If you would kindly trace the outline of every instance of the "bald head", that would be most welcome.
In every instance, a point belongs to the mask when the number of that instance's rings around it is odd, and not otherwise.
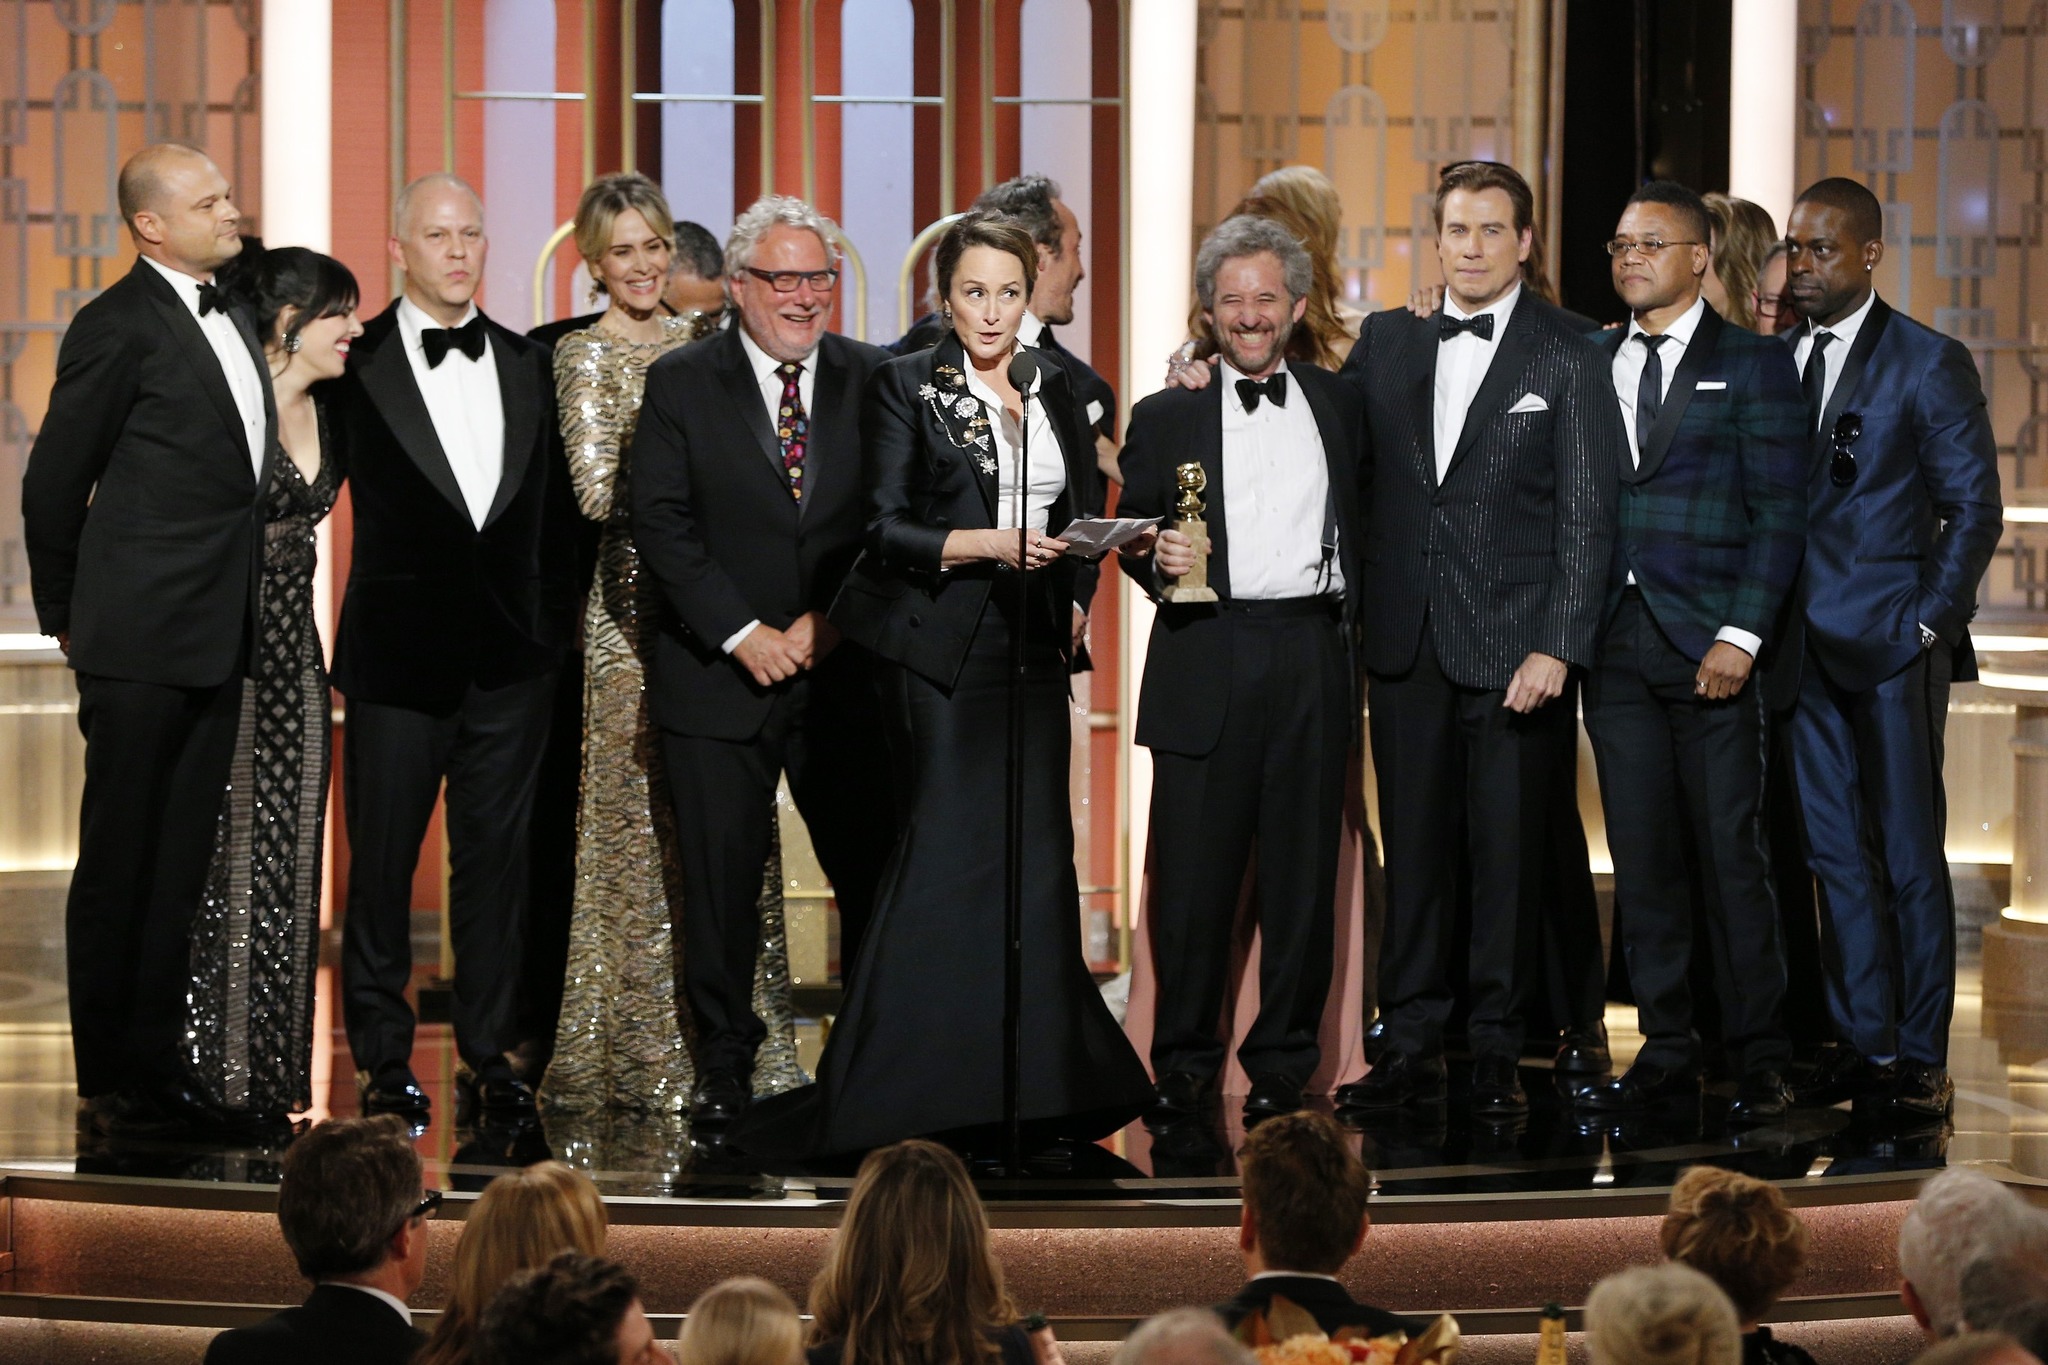
[[[417,214],[449,197],[466,198],[480,225],[482,217],[482,203],[479,195],[464,179],[451,173],[439,172],[419,177],[402,188],[393,206],[393,235],[402,238],[407,236]]]
[[[117,185],[117,202],[122,215],[133,231],[138,213],[160,211],[182,177],[181,172],[203,172],[215,169],[209,158],[199,149],[181,143],[162,143],[146,147],[136,153],[120,169]]]
[[[204,280],[240,251],[239,214],[229,186],[216,165],[202,152],[184,144],[164,143],[142,149],[122,167],[117,184],[118,203],[140,253],[169,268]]]

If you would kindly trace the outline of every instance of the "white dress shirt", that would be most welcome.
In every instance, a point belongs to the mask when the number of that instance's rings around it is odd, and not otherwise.
[[[413,1322],[409,1306],[402,1300],[384,1290],[365,1285],[345,1281],[331,1280],[318,1283],[328,1286],[342,1288],[369,1295],[387,1304],[410,1326]]]
[[[441,326],[408,298],[401,298],[397,322],[408,359],[437,436],[475,526],[481,529],[488,517],[503,475],[505,434],[504,408],[495,361],[488,337],[482,359],[472,360],[460,350],[451,348],[438,366],[428,366],[420,334]],[[456,325],[466,325],[478,315],[473,303]]]
[[[774,432],[778,426],[781,401],[785,386],[784,376],[776,372],[783,363],[770,355],[756,343],[742,323],[734,326],[762,396],[770,431]],[[807,420],[812,420],[816,348],[801,362],[797,379],[800,397]],[[757,618],[747,623],[721,643],[721,650],[729,656],[760,623]]]
[[[226,313],[218,309],[203,316],[199,314],[199,289],[202,282],[189,275],[176,271],[149,257],[142,258],[170,283],[199,325],[220,364],[243,427],[255,476],[261,478],[267,425],[264,400],[264,378],[241,332]]]
[[[1875,302],[1876,295],[1874,289],[1861,306],[1840,322],[1823,328],[1809,319],[1795,341],[1795,361],[1802,378],[1812,351],[1814,332],[1826,332],[1837,338],[1826,346],[1823,353],[1824,367],[1821,412],[1814,415],[1816,429],[1830,401],[1849,353]]]
[[[1276,600],[1341,593],[1344,581],[1333,543],[1326,558],[1321,539],[1326,524],[1329,496],[1328,467],[1320,431],[1300,383],[1284,363],[1276,373],[1289,375],[1284,406],[1262,399],[1255,411],[1247,412],[1236,387],[1243,374],[1225,360],[1217,368],[1222,387],[1222,432],[1224,509],[1229,532],[1226,553],[1231,597],[1238,600]]]
[[[1523,288],[1518,282],[1501,298],[1476,313],[1467,313],[1448,292],[1443,303],[1445,314],[1460,319],[1489,314],[1494,318],[1492,338],[1488,340],[1468,331],[1438,343],[1433,398],[1436,479],[1440,485],[1452,460],[1472,401],[1486,376]]]
[[[1611,373],[1622,416],[1633,467],[1641,468],[1641,453],[1637,443],[1636,401],[1650,349],[1643,340],[1645,330],[1633,319],[1612,363]],[[1665,330],[1657,352],[1661,367],[1661,398],[1668,398],[1677,369],[1687,351],[1707,306],[1701,297]],[[1734,626],[1723,626],[1715,638],[1736,645],[1754,658],[1759,652],[1763,640],[1753,633]],[[1626,578],[1630,586],[1636,583],[1632,570]]]
[[[1063,452],[1045,409],[1042,373],[1034,379],[1029,391],[1033,399],[1025,405],[1029,432],[1029,466],[1021,509],[1018,498],[1018,469],[1022,431],[991,387],[985,382],[971,360],[964,366],[969,392],[981,402],[990,421],[997,463],[997,494],[994,529],[1014,529],[1024,525],[1035,531],[1047,530],[1050,506],[1066,488],[1066,470]]]

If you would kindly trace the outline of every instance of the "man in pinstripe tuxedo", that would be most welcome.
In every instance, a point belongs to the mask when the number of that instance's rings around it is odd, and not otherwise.
[[[1378,987],[1387,1048],[1366,1079],[1338,1091],[1340,1105],[1373,1110],[1440,1101],[1447,1095],[1443,1051],[1460,880],[1469,877],[1473,924],[1468,951],[1474,1114],[1510,1119],[1528,1108],[1516,1071],[1522,1040],[1521,1000],[1536,938],[1526,910],[1544,868],[1554,768],[1571,760],[1576,739],[1572,670],[1591,666],[1613,548],[1618,480],[1627,449],[1604,356],[1555,309],[1522,286],[1522,265],[1532,250],[1532,194],[1519,173],[1495,162],[1465,162],[1445,170],[1435,198],[1438,250],[1448,288],[1443,310],[1424,318],[1397,309],[1370,317],[1343,370],[1366,394],[1364,637],[1389,905]]]

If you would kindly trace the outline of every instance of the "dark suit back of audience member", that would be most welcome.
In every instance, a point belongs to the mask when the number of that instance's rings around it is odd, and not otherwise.
[[[344,1285],[318,1285],[303,1305],[288,1309],[259,1324],[222,1333],[209,1345],[204,1365],[367,1365],[406,1365],[425,1342],[425,1335],[372,1294]]]

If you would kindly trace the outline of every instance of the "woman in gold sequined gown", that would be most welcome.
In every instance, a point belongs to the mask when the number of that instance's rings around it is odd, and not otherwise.
[[[539,1094],[550,1115],[626,1108],[664,1115],[686,1114],[694,1079],[680,979],[681,945],[672,931],[680,885],[670,801],[663,787],[658,740],[644,701],[644,660],[652,645],[658,593],[641,572],[631,535],[626,463],[648,368],[660,355],[712,329],[704,315],[670,316],[660,306],[674,232],[660,189],[642,175],[603,176],[586,189],[576,217],[575,243],[612,302],[596,325],[563,338],[555,348],[555,375],[572,485],[583,514],[603,524],[597,573],[585,614],[585,722],[575,890],[564,996],[553,1056]],[[769,1027],[752,1082],[757,1094],[784,1090],[803,1081],[796,1057],[777,849],[768,860],[761,901],[763,936],[754,989],[754,1010]]]

